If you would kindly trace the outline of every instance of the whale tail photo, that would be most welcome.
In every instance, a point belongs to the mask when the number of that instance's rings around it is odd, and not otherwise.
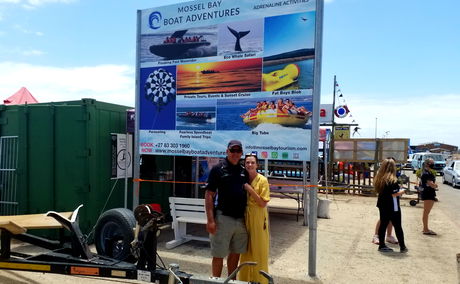
[[[232,34],[236,37],[235,50],[236,51],[242,51],[240,43],[240,39],[247,35],[250,31],[246,31],[238,32],[231,28],[227,26],[227,27]]]

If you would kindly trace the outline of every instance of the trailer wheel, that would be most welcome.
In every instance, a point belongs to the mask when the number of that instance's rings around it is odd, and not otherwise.
[[[410,200],[410,202],[409,202],[411,206],[416,206],[417,202],[417,200]]]
[[[135,227],[136,223],[134,215],[131,210],[123,208],[114,208],[103,213],[98,220],[95,229],[95,244],[98,254],[120,260],[124,260],[126,261],[130,259],[131,254],[130,250],[131,244],[134,238],[133,228]]]

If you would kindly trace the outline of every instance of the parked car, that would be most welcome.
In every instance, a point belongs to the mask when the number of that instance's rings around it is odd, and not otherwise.
[[[460,186],[460,160],[453,160],[448,163],[448,164],[443,170],[444,175],[443,176],[443,182],[446,183],[450,183],[454,187]]]
[[[412,169],[412,162],[414,154],[409,154],[406,162],[404,166],[404,169]]]
[[[433,159],[435,164],[434,166],[434,170],[441,175],[443,175],[443,170],[446,165],[446,162],[443,155],[438,153],[425,152],[423,153],[418,153],[414,154],[412,161],[412,167],[414,174],[415,172],[423,167],[423,163],[426,159],[431,158]]]

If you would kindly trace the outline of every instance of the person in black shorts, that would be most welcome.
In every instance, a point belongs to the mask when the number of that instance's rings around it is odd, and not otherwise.
[[[207,221],[206,228],[210,236],[211,243],[212,267],[212,277],[221,277],[223,265],[223,258],[227,257],[228,276],[237,268],[239,260],[240,254],[247,252],[248,236],[244,222],[244,215],[246,210],[247,198],[247,193],[243,185],[248,182],[248,175],[244,168],[240,163],[242,152],[242,145],[240,141],[236,140],[231,140],[228,144],[226,152],[227,156],[224,160],[212,168],[206,185],[205,198]]]
[[[420,178],[421,180],[421,186],[423,190],[421,193],[421,198],[424,202],[424,207],[422,220],[423,224],[423,229],[422,233],[426,235],[436,235],[436,233],[428,228],[428,223],[429,215],[432,208],[436,199],[436,191],[438,187],[435,176],[431,170],[434,166],[434,159],[429,158],[424,161],[423,170]]]

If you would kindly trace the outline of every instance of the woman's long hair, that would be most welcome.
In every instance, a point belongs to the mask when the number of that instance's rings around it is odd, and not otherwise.
[[[382,192],[383,188],[388,184],[397,182],[396,173],[396,165],[394,160],[392,159],[385,159],[381,164],[381,165],[374,179],[374,187],[377,193],[378,193]]]

